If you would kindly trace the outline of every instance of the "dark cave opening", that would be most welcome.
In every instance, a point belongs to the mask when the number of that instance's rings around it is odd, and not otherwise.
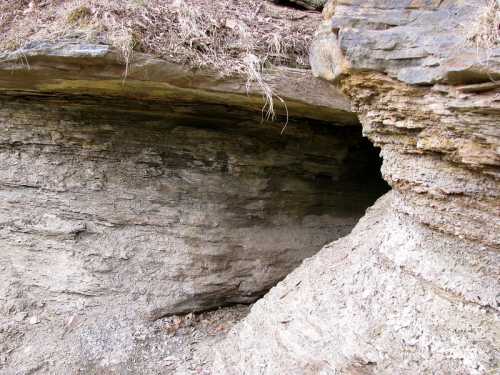
[[[318,0],[318,4],[316,6],[304,1],[296,0],[297,1],[283,0],[270,0],[277,5],[282,6],[289,7],[295,9],[311,11],[321,11],[323,7],[323,6]]]

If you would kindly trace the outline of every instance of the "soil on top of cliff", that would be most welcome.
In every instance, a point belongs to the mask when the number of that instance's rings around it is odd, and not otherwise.
[[[250,74],[268,64],[307,68],[309,44],[315,29],[321,18],[321,13],[292,7],[280,6],[268,0],[133,0],[72,0],[68,1],[50,0],[0,0],[0,51],[20,49],[36,41],[76,39],[113,45],[121,51],[124,62],[128,62],[135,51],[149,53],[170,61],[196,67],[207,67],[219,71],[221,75]]]

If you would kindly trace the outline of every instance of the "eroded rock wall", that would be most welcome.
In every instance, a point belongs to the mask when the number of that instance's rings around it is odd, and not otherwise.
[[[354,1],[330,1],[324,12],[325,18],[312,49],[311,64],[319,77],[336,82],[351,99],[363,125],[364,134],[382,148],[384,177],[393,188],[358,225],[349,236],[329,245],[302,265],[253,307],[252,311],[219,350],[214,371],[229,374],[431,374],[486,374],[498,372],[500,360],[499,331],[500,305],[499,198],[500,93],[498,83],[498,46],[484,47],[471,41],[466,29],[472,29],[492,1]]]
[[[393,191],[379,201],[360,222],[349,236],[325,246],[318,254],[307,260],[295,271],[254,305],[249,316],[240,323],[218,349],[214,373],[233,374],[427,374],[435,373],[452,374],[485,374],[498,367],[498,309],[463,297],[456,286],[467,285],[469,290],[495,290],[498,284],[498,252],[482,249],[475,244],[452,236],[439,234],[427,227],[416,223],[406,215],[394,212],[393,205],[397,193]]]
[[[304,260],[330,240],[346,235],[371,203],[388,188],[380,177],[378,152],[361,136],[359,127],[336,127],[313,120],[290,120],[285,129],[278,123],[262,123],[261,114],[211,104],[180,102],[168,104],[120,98],[54,95],[2,96],[0,110],[0,311],[1,365],[7,373],[40,367],[40,371],[72,371],[80,366],[110,370],[132,359],[134,342],[130,335],[133,326],[169,314],[203,310],[233,303],[252,302]]]

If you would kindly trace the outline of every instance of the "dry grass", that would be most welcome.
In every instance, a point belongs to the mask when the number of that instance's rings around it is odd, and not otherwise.
[[[262,78],[262,71],[274,65],[283,65],[295,67],[308,67],[308,48],[314,31],[321,18],[319,13],[281,7],[264,0],[63,0],[0,0],[0,51],[22,48],[31,42],[72,38],[113,45],[121,52],[126,74],[135,52],[144,52],[195,68],[205,68],[216,70],[222,76],[243,75],[248,78],[247,85],[257,85],[261,88],[266,104],[264,111],[266,117],[274,117],[274,94]]]
[[[469,42],[476,46],[477,49],[485,49],[487,54],[488,54],[491,49],[500,45],[500,0],[487,0],[487,4],[484,8],[479,10],[478,16],[473,24],[469,25],[467,38]]]

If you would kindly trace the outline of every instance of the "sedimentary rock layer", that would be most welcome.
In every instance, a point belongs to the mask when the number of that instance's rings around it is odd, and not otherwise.
[[[258,112],[267,110],[261,87],[255,82],[247,81],[246,77],[221,77],[217,71],[196,70],[137,52],[126,68],[118,51],[107,45],[87,43],[80,41],[66,41],[48,43],[34,42],[15,52],[0,53],[0,91],[8,94],[15,93],[35,93],[73,95],[87,95],[126,98],[134,100],[150,100],[165,103],[186,103],[214,104]],[[349,102],[345,96],[332,86],[317,80],[311,80],[310,70],[278,67],[265,71],[262,78],[273,91],[275,104],[274,109],[277,115],[332,121],[337,125],[358,125],[359,121],[351,111]]]
[[[336,82],[352,100],[353,108],[359,114],[364,133],[382,149],[384,177],[395,190],[381,200],[348,237],[329,245],[301,266],[253,307],[252,311],[220,349],[215,372],[231,374],[407,374],[424,373],[487,374],[498,372],[500,356],[499,334],[500,282],[499,226],[500,188],[499,184],[500,106],[498,79],[499,49],[493,45],[485,49],[462,29],[473,30],[481,15],[494,2],[480,1],[461,2],[443,1],[354,1],[331,1],[325,8],[325,19],[312,48],[311,63],[317,76]]]
[[[32,99],[2,100],[1,121],[2,249],[1,258],[6,267],[1,284],[9,294],[10,287],[18,282],[57,294],[63,304],[78,294],[89,298],[112,295],[143,300],[152,316],[217,306],[225,303],[250,301],[288,273],[295,265],[329,240],[346,234],[381,190],[377,176],[377,155],[361,137],[357,128],[324,128],[319,124],[290,122],[282,137],[280,124],[261,124],[258,116],[231,112],[224,119],[167,115],[159,105],[134,110],[131,103],[81,98],[75,103],[55,98],[36,97],[36,103]],[[190,110],[204,117],[202,105]]]
[[[148,60],[141,74],[139,61],[124,83],[116,61],[106,53],[93,57],[96,46],[77,52],[65,43],[68,49],[51,47],[53,52],[30,52],[30,70],[9,59],[0,75],[0,250],[0,371],[72,372],[81,367],[90,372],[129,368],[138,344],[132,331],[149,320],[175,313],[202,310],[232,303],[254,301],[301,262],[331,240],[346,235],[369,205],[388,188],[380,177],[378,152],[361,134],[345,98],[338,94],[338,106],[335,101],[311,108],[306,96],[286,85],[280,93],[284,98],[287,90],[297,98],[289,100],[289,116],[272,123],[262,121],[260,96],[227,82],[214,83],[214,77],[169,75],[173,67]],[[331,118],[333,123],[317,120]]]
[[[454,285],[468,285],[469,289],[494,291],[498,284],[498,253],[479,248],[472,243],[447,235],[442,235],[402,214],[396,213],[392,206],[399,193],[391,192],[374,205],[349,236],[325,246],[318,254],[307,260],[295,271],[254,305],[249,316],[243,320],[219,348],[214,372],[228,374],[424,374],[436,372],[450,374],[477,374],[486,373],[498,365],[498,310],[494,307],[466,299],[455,290]]]

